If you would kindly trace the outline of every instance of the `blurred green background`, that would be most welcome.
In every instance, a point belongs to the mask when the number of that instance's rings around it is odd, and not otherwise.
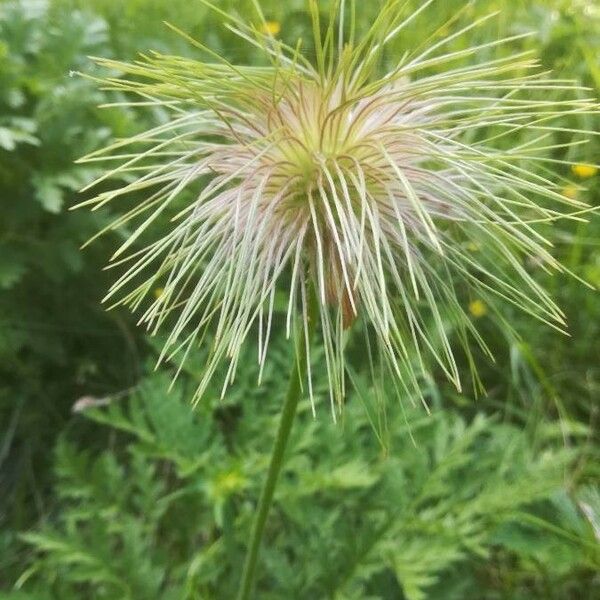
[[[78,247],[117,214],[67,210],[81,198],[76,192],[97,173],[74,160],[114,138],[130,135],[166,117],[160,113],[97,106],[116,99],[70,71],[97,72],[88,55],[129,59],[148,49],[194,56],[196,50],[162,24],[168,20],[232,61],[253,62],[258,57],[197,0],[3,0],[0,11],[0,599],[226,599],[234,597],[256,500],[268,461],[291,352],[285,341],[275,342],[263,386],[256,388],[256,356],[249,346],[235,386],[222,402],[215,387],[193,414],[188,403],[202,367],[202,351],[190,358],[170,395],[166,392],[172,375],[168,368],[152,371],[160,341],[146,337],[126,311],[105,312],[100,303],[110,278],[102,269],[123,231],[106,236],[82,252]],[[458,395],[435,368],[423,385],[433,413],[429,416],[393,393],[383,399],[357,371],[342,423],[330,423],[320,356],[315,356],[320,411],[316,421],[303,403],[266,533],[256,597],[263,599],[600,599],[600,498],[598,454],[598,399],[600,395],[600,296],[570,277],[539,274],[538,280],[552,291],[569,318],[569,338],[503,306],[521,339],[506,334],[483,302],[473,298],[470,309],[496,354],[494,365],[479,356],[487,396]],[[600,91],[600,3],[592,0],[481,0],[468,7],[456,27],[497,9],[500,14],[468,38],[469,44],[530,30],[536,34],[510,49],[535,49],[547,69]],[[555,253],[577,275],[600,286],[600,218],[584,223],[557,227]],[[276,35],[289,42],[311,33],[304,0],[261,0]],[[386,54],[390,66],[403,47],[412,47],[465,3],[457,0],[438,0]],[[600,177],[593,169],[557,167],[566,194],[600,204]],[[588,145],[555,156],[585,164],[600,162],[600,143],[595,137]],[[252,19],[251,1],[214,0],[219,6]],[[360,3],[360,23],[367,24],[381,5],[378,0]],[[579,116],[564,124],[598,131],[599,117]]]

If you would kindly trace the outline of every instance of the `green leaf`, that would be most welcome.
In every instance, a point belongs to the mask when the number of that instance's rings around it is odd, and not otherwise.
[[[35,197],[46,211],[56,214],[60,212],[63,204],[63,193],[60,187],[55,180],[49,177],[42,176],[34,178]]]
[[[16,139],[12,130],[5,127],[0,127],[0,147],[8,151],[14,150],[16,146]]]
[[[15,286],[19,282],[26,271],[26,266],[15,257],[8,254],[4,255],[0,254],[0,289],[7,290]]]

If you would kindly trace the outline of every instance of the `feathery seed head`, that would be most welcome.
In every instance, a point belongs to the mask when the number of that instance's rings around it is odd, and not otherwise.
[[[354,2],[335,1],[324,33],[316,0],[309,1],[316,51],[314,65],[296,49],[276,40],[259,10],[261,24],[254,28],[222,12],[226,25],[247,42],[261,49],[272,64],[265,67],[232,65],[197,42],[190,41],[213,57],[210,63],[153,54],[131,64],[102,59],[98,62],[124,74],[105,82],[111,89],[138,94],[142,103],[166,110],[171,118],[151,130],[87,156],[86,161],[110,160],[119,163],[97,181],[126,176],[127,182],[84,203],[98,207],[130,193],[143,194],[140,203],[113,223],[115,228],[147,214],[115,255],[115,262],[128,268],[109,293],[136,310],[149,298],[142,320],[154,332],[172,315],[176,316],[162,357],[185,353],[210,330],[215,335],[198,398],[223,359],[231,364],[223,389],[233,380],[241,346],[255,324],[258,330],[259,361],[263,366],[272,329],[276,288],[287,289],[286,330],[309,329],[310,290],[317,296],[319,329],[325,351],[333,412],[343,396],[345,330],[360,320],[367,339],[377,340],[377,356],[390,368],[400,386],[419,397],[423,351],[431,354],[458,388],[460,384],[448,330],[470,357],[469,340],[487,350],[470,317],[465,288],[488,305],[494,295],[559,328],[564,325],[562,313],[523,265],[532,257],[545,268],[561,269],[535,225],[586,212],[586,206],[562,191],[565,181],[553,182],[552,166],[563,161],[546,157],[545,151],[578,144],[579,130],[558,127],[554,122],[559,116],[597,113],[597,106],[588,99],[549,100],[547,95],[580,89],[570,82],[551,80],[535,72],[536,62],[526,53],[471,63],[485,50],[513,40],[501,40],[452,51],[446,47],[484,20],[402,56],[385,76],[379,74],[382,52],[433,0],[404,16],[398,0],[388,0],[368,32],[357,41]],[[124,255],[165,210],[178,206],[170,228],[140,250]],[[556,131],[569,131],[576,140],[567,144],[552,143]],[[184,207],[177,204],[185,191],[199,188]],[[510,146],[512,138],[525,130],[526,141]],[[310,354],[309,334],[305,334],[305,353]]]

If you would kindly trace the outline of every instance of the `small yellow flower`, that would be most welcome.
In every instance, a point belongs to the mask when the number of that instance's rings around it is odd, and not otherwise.
[[[469,311],[473,317],[478,318],[485,316],[487,313],[487,307],[485,303],[480,299],[476,299],[469,303]]]
[[[476,242],[469,242],[466,247],[469,252],[475,252],[480,250],[480,244]]]
[[[570,185],[563,188],[562,193],[564,197],[571,199],[576,199],[578,194],[578,190],[577,186],[573,185]]]
[[[572,166],[572,172],[578,177],[582,179],[590,178],[597,174],[598,170],[596,166],[588,164],[577,164]]]
[[[261,28],[261,32],[266,35],[269,35],[275,37],[280,33],[281,29],[281,24],[277,21],[272,21],[268,20],[270,21],[265,21]]]
[[[154,294],[155,298],[159,298],[163,295],[164,291],[164,288],[160,287],[154,290]]]
[[[246,479],[238,470],[231,470],[220,473],[215,479],[213,483],[214,487],[214,492],[216,496],[226,496],[244,488],[246,484]]]

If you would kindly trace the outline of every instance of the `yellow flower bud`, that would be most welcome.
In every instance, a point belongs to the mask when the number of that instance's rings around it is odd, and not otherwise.
[[[281,24],[277,21],[265,21],[261,28],[261,32],[266,35],[276,36],[280,33],[281,29]]]
[[[573,185],[570,185],[563,188],[562,193],[564,197],[571,199],[576,199],[578,194],[578,190],[577,186]]]
[[[469,303],[469,311],[473,317],[478,318],[485,316],[487,313],[487,307],[485,303],[480,299],[476,299]]]
[[[572,172],[578,177],[582,179],[590,178],[597,174],[598,170],[596,166],[588,164],[577,164],[572,166]]]

